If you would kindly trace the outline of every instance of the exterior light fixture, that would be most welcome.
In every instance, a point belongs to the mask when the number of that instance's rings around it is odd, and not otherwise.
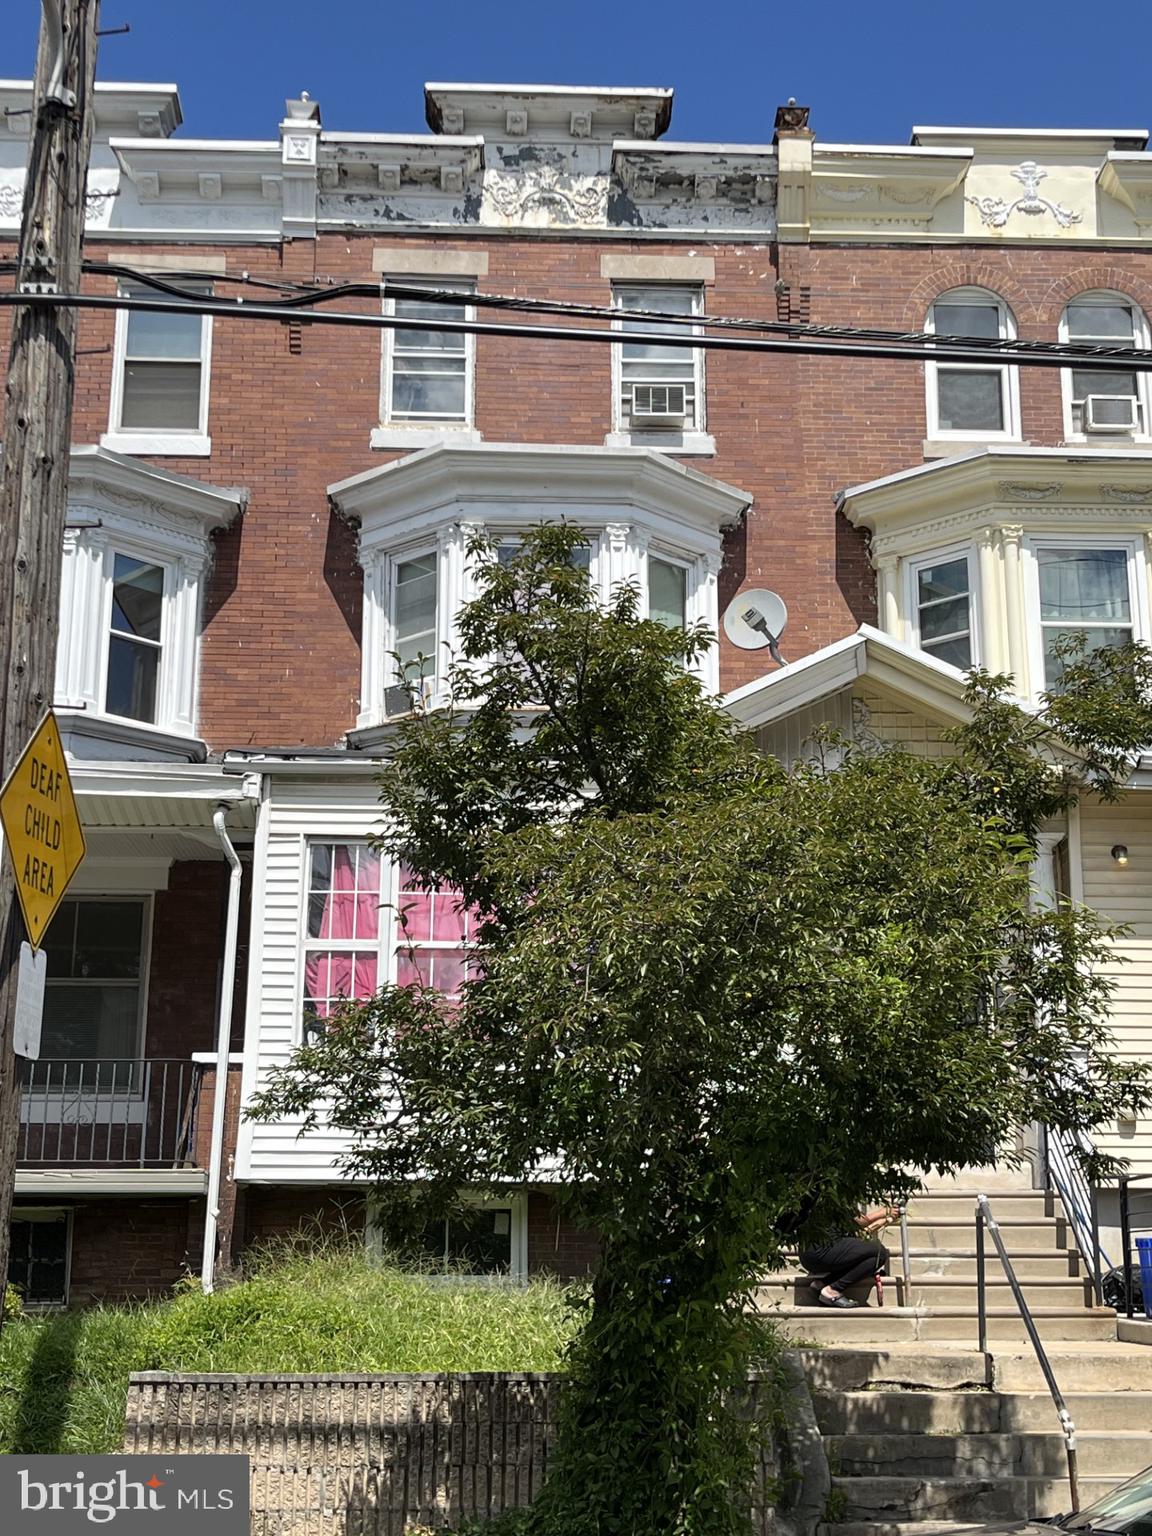
[[[1126,845],[1120,844],[1112,846],[1111,853],[1112,858],[1119,866],[1127,866],[1129,859],[1128,849]]]

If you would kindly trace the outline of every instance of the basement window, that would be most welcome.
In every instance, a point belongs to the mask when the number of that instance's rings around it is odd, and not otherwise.
[[[70,1221],[67,1211],[27,1210],[16,1207],[11,1218],[8,1282],[19,1291],[24,1305],[29,1308],[43,1308],[66,1305],[68,1296],[70,1245]]]

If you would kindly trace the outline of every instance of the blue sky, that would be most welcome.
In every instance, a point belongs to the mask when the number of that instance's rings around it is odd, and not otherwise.
[[[174,81],[181,87],[186,136],[273,137],[285,96],[306,89],[321,102],[326,127],[366,131],[423,130],[421,84],[428,79],[673,86],[677,95],[670,138],[763,142],[770,139],[774,107],[791,95],[810,105],[816,134],[827,141],[906,142],[912,124],[1151,127],[1152,5],[1143,0],[1119,14],[1068,0],[966,0],[965,4],[904,0],[794,0],[786,6],[740,0],[633,5],[592,0],[560,7],[537,0],[502,0],[495,6],[457,0],[400,6],[362,0],[326,5],[304,0],[201,0],[186,6],[167,0],[102,0],[102,25],[132,24],[130,36],[106,38],[101,45],[101,79]],[[33,71],[39,0],[6,0],[0,76],[26,76]]]

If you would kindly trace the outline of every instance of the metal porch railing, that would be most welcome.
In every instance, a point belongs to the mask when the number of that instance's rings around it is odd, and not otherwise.
[[[188,1059],[99,1058],[95,1059],[43,1059],[23,1062],[17,1161],[21,1167],[95,1167],[174,1168],[195,1166],[195,1130],[203,1066]]]
[[[1042,1125],[1042,1158],[1045,1187],[1058,1195],[1073,1232],[1079,1252],[1088,1268],[1096,1305],[1103,1305],[1103,1279],[1113,1265],[1100,1240],[1099,1191],[1095,1185],[1090,1185],[1083,1171],[1082,1157],[1095,1149],[1083,1133],[1072,1137]]]
[[[995,1248],[1055,1407],[1066,1449],[1072,1511],[1076,1513],[1080,1509],[1078,1475],[1076,1427],[1056,1379],[1049,1359],[1005,1246],[999,1227],[992,1213],[988,1197],[982,1193],[977,1196],[976,1214],[976,1255],[978,1298],[978,1335],[980,1352],[987,1358],[988,1335],[985,1261],[986,1257],[985,1230],[991,1235]]]
[[[1133,1249],[1135,1235],[1152,1235],[1152,1189],[1131,1189],[1135,1185],[1152,1181],[1152,1174],[1125,1174],[1120,1175],[1118,1184],[1125,1314],[1130,1319],[1134,1314],[1134,1278]],[[1148,1308],[1152,1303],[1152,1298],[1141,1286],[1145,1316],[1149,1315]],[[1134,1210],[1133,1201],[1141,1203]]]

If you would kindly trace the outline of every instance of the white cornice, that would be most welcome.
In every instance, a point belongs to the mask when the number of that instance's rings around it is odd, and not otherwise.
[[[183,121],[178,89],[176,84],[97,82],[95,89],[95,136],[98,141],[119,134],[143,135],[151,139],[166,139]],[[34,84],[29,80],[2,79],[0,83],[0,128],[6,123],[9,132],[27,138],[30,116],[19,109],[30,107]],[[3,117],[4,110],[10,110],[14,115]]]
[[[202,539],[215,529],[227,526],[247,504],[249,493],[241,488],[215,486],[169,470],[159,469],[128,456],[98,446],[76,446],[71,449],[69,475],[69,499],[79,501],[88,497],[97,500],[104,496],[120,506],[154,508],[192,523]]]
[[[1115,199],[1137,216],[1138,227],[1143,225],[1145,229],[1152,225],[1152,155],[1142,152],[1125,152],[1115,151],[1108,154],[1097,176],[1097,182],[1102,191]]]
[[[556,141],[586,139],[600,142],[626,136],[638,139],[655,139],[666,131],[671,119],[673,95],[672,89],[643,87],[581,87],[557,85],[455,83],[432,82],[425,85],[426,120],[435,133],[479,132],[495,138],[521,137]]]
[[[639,507],[713,533],[736,522],[752,501],[750,495],[651,449],[494,444],[452,445],[431,447],[332,485],[327,490],[338,511],[371,526],[373,532],[396,528],[409,520],[444,508],[451,515],[459,508],[484,504],[529,504],[534,507]]]
[[[113,138],[109,143],[123,176],[134,185],[141,201],[211,202],[236,196],[259,201],[267,196],[267,179],[280,177],[281,153],[278,141],[191,140],[163,141],[135,138]]]
[[[1147,144],[1149,133],[1146,128],[1115,129],[1033,128],[915,126],[912,131],[911,144],[917,147],[949,147],[961,144],[979,146],[980,150],[1003,149],[1014,155],[1026,155],[1030,146],[1035,145],[1046,155],[1063,153],[1082,154],[1089,151],[1101,153],[1117,149],[1140,149]]]
[[[972,149],[962,147],[944,151],[902,147],[828,146],[814,145],[811,220],[813,236],[823,238],[871,236],[887,233],[929,232],[936,207],[961,186],[972,162]]]
[[[1040,528],[1076,524],[1095,528],[1152,527],[1152,455],[1104,450],[1007,447],[993,447],[906,470],[843,490],[837,501],[851,523],[874,532],[874,552],[887,547],[894,552],[916,536],[937,537],[950,528],[956,533],[986,521],[1004,521],[1009,508],[1012,520]]]

